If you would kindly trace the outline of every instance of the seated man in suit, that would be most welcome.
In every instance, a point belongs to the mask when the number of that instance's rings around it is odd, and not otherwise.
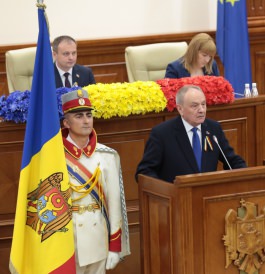
[[[161,179],[169,182],[173,182],[176,176],[190,174],[217,171],[218,161],[222,161],[224,169],[229,169],[242,168],[246,167],[245,161],[238,155],[236,155],[225,136],[220,124],[213,120],[206,118],[206,99],[204,94],[200,87],[191,85],[185,85],[177,92],[176,99],[177,108],[180,115],[177,117],[162,123],[154,127],[151,132],[149,139],[146,144],[143,157],[137,168],[136,175],[136,181],[139,173]]]
[[[86,67],[76,64],[77,56],[77,43],[72,37],[68,36],[60,36],[55,38],[52,45],[54,62],[55,79],[56,83],[56,88],[63,87],[67,87],[69,88],[75,85],[82,87],[86,86],[90,84],[95,84],[95,80],[91,68]]]

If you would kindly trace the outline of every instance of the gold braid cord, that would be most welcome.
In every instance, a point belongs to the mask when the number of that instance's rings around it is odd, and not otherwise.
[[[87,195],[90,194],[93,189],[99,181],[99,179],[98,181],[101,172],[99,166],[98,166],[92,176],[88,179],[86,183],[82,185],[73,185],[70,181],[70,186],[72,190],[82,195],[75,199],[72,199],[73,202],[81,199]],[[99,195],[101,200],[103,196],[103,192],[102,187],[99,186]],[[88,189],[85,189],[85,187],[91,183],[92,182],[93,182]]]
[[[49,23],[47,15],[45,11],[46,7],[46,5],[42,3],[36,3],[36,5],[39,9],[43,9],[44,10],[44,14],[46,21],[49,35],[50,35],[50,31],[48,30],[50,30]]]

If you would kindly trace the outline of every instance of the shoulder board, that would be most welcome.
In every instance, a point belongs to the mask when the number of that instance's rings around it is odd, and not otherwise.
[[[96,147],[96,150],[94,151],[99,152],[105,152],[115,154],[117,154],[117,151],[111,148],[107,147]]]

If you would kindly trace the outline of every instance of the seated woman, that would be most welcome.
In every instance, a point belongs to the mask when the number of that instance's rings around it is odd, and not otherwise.
[[[168,64],[166,71],[165,78],[177,78],[198,76],[201,75],[218,76],[220,75],[218,67],[214,57],[216,53],[216,46],[212,37],[205,33],[199,33],[193,37],[188,46],[186,53],[180,58],[172,63]]]

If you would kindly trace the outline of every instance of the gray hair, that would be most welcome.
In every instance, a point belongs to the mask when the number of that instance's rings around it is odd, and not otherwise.
[[[188,90],[193,89],[195,89],[203,93],[202,89],[198,86],[192,85],[184,85],[184,86],[180,88],[177,92],[176,97],[176,104],[182,105],[184,100],[184,97]]]

